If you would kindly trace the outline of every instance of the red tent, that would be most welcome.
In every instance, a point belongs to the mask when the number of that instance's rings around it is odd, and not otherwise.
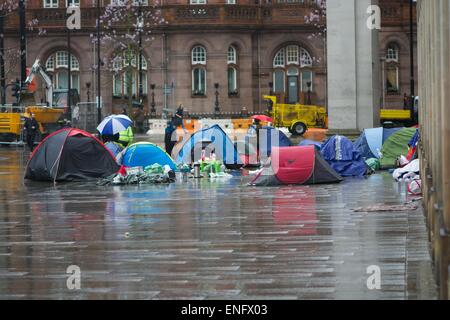
[[[256,176],[250,184],[260,186],[278,185],[303,184],[319,184],[341,182],[343,179],[321,156],[314,146],[301,146],[299,147],[289,147],[273,148],[270,163],[259,173]]]

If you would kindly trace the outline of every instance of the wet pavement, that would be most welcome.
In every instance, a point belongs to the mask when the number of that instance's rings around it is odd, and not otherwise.
[[[20,148],[0,148],[0,299],[435,299],[437,295],[433,279],[424,218],[421,211],[373,213],[353,212],[353,208],[384,204],[402,204],[407,197],[387,173],[377,174],[365,179],[348,179],[339,185],[273,187],[261,188],[244,186],[242,177],[215,181],[204,179],[161,186],[98,187],[93,183],[69,183],[57,185],[22,181],[27,152]],[[66,283],[69,276],[65,271],[71,264],[81,268],[81,290],[69,290]],[[381,290],[368,290],[367,283],[369,266],[378,266],[381,271]]]

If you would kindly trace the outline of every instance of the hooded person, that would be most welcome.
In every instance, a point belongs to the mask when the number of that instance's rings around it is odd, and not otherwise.
[[[24,128],[26,136],[26,141],[29,148],[32,153],[34,149],[34,142],[38,132],[39,128],[39,124],[35,118],[35,117],[34,113],[31,113],[29,118],[26,119],[24,126]]]
[[[125,148],[133,143],[134,139],[134,135],[133,131],[132,126],[129,126],[126,130],[119,132],[119,139],[117,142],[123,146]]]
[[[170,155],[172,152],[173,148],[175,145],[177,141],[175,140],[173,136],[176,129],[173,124],[172,121],[168,121],[167,124],[167,126],[165,130],[165,136],[164,140],[165,144],[165,148],[166,152]]]

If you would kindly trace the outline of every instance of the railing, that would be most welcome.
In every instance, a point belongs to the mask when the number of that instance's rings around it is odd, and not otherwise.
[[[27,11],[27,16],[28,20],[36,19],[38,22],[38,26],[43,28],[50,27],[58,27],[65,26],[67,18],[66,9],[35,9]],[[81,11],[81,22],[82,28],[89,27],[94,27],[96,23],[97,13],[95,8],[83,8]]]
[[[302,25],[306,25],[304,18],[312,9],[317,8],[316,2],[308,0],[302,3],[294,3],[263,5],[181,5],[167,5],[157,9],[150,7],[143,8],[144,11],[151,10],[151,11],[160,10],[160,14],[167,23],[157,27],[161,28],[172,27],[191,25],[193,26],[200,25],[221,26],[233,25],[258,26],[266,26],[289,24]],[[35,19],[40,22],[38,27],[54,29],[65,26],[66,14],[64,8],[52,9],[40,9],[28,9],[27,14],[27,20]],[[89,7],[81,9],[81,20],[82,28],[94,28],[96,23],[97,13],[96,8]],[[11,28],[17,28],[18,19],[12,19],[6,25]]]

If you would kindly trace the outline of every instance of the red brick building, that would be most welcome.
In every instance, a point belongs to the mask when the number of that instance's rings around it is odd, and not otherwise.
[[[161,112],[164,105],[170,109],[182,102],[189,112],[213,113],[216,96],[215,84],[218,84],[219,104],[221,112],[238,112],[244,107],[253,112],[266,109],[261,97],[273,90],[280,100],[288,102],[307,102],[308,92],[312,103],[326,106],[326,73],[325,42],[323,37],[317,35],[318,29],[305,21],[305,16],[318,7],[315,0],[161,0],[161,15],[166,22],[155,27],[153,31],[153,41],[144,43],[143,53],[142,78],[138,74],[138,67],[132,77],[132,95],[138,95],[139,79],[142,79],[145,109],[150,109],[151,94],[154,93],[157,113]],[[56,88],[66,88],[68,83],[67,62],[67,37],[65,12],[68,2],[81,6],[81,30],[72,32],[72,87],[77,88],[83,101],[94,101],[96,93],[96,52],[90,36],[95,35],[96,0],[27,0],[27,20],[37,19],[38,26],[46,30],[46,35],[37,35],[36,31],[28,31],[27,44],[27,65],[31,66],[36,58],[40,59],[53,79]],[[382,28],[379,38],[383,94],[380,98],[380,106],[401,108],[403,104],[403,94],[410,92],[409,27],[409,0],[379,0],[382,11]],[[106,111],[117,110],[127,104],[127,79],[113,73],[104,65],[101,74],[102,96]],[[18,18],[13,14],[6,18],[5,48],[18,46]],[[113,45],[102,45],[101,58],[112,59],[115,53]],[[7,74],[8,81],[15,78],[20,72],[18,64],[13,64],[13,72]],[[44,84],[38,83],[37,102],[44,98]],[[102,5],[110,0],[100,0]],[[164,84],[169,89],[163,90]]]

